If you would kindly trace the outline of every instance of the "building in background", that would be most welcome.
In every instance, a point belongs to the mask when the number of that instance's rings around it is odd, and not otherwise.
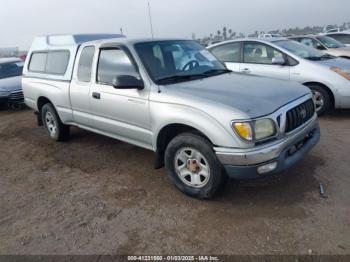
[[[26,58],[28,51],[19,50],[19,48],[17,47],[14,47],[10,48],[0,48],[0,58],[12,57],[16,57],[20,58],[24,61]]]

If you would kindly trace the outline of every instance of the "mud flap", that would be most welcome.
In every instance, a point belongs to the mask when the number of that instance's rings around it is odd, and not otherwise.
[[[155,159],[154,168],[156,169],[160,169],[164,167],[164,152],[162,151],[156,150],[155,155]]]
[[[36,114],[37,122],[38,127],[39,126],[43,126],[43,123],[41,115],[39,112],[34,112],[35,116]]]

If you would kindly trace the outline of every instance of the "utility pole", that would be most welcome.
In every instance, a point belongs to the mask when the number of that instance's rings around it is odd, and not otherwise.
[[[120,28],[120,34],[123,35],[123,28]]]
[[[152,39],[154,38],[153,27],[152,20],[151,11],[151,7],[149,2],[148,1],[148,6],[149,18],[151,33]]]

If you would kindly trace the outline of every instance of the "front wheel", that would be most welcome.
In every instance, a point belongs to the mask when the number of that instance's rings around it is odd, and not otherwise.
[[[48,103],[43,106],[41,112],[41,116],[45,127],[50,137],[51,138],[56,141],[63,141],[68,139],[69,135],[69,126],[63,124],[60,119],[56,111],[52,105]]]
[[[308,87],[310,88],[313,96],[314,104],[315,102],[316,111],[318,115],[321,115],[330,111],[331,107],[331,99],[327,91],[323,87],[315,85],[309,85]]]
[[[191,133],[185,133],[177,136],[170,142],[166,149],[165,156],[165,167],[168,175],[175,185],[179,189],[186,194],[199,199],[208,199],[214,196],[217,192],[225,179],[225,175],[221,164],[217,159],[210,142],[206,139],[199,135]]]

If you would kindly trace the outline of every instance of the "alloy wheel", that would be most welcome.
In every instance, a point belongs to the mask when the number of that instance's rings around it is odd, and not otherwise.
[[[208,162],[204,156],[197,150],[193,148],[188,147],[179,149],[175,155],[175,170],[178,176],[183,183],[189,186],[197,188],[201,188],[205,186],[208,182],[210,177],[210,168]]]
[[[55,118],[51,112],[47,112],[45,116],[45,118],[46,126],[50,136],[53,137],[56,135],[57,129],[57,124]]]
[[[323,95],[318,91],[314,90],[312,92],[313,96],[313,100],[315,104],[316,108],[316,112],[319,112],[322,108],[324,105],[324,99]]]

